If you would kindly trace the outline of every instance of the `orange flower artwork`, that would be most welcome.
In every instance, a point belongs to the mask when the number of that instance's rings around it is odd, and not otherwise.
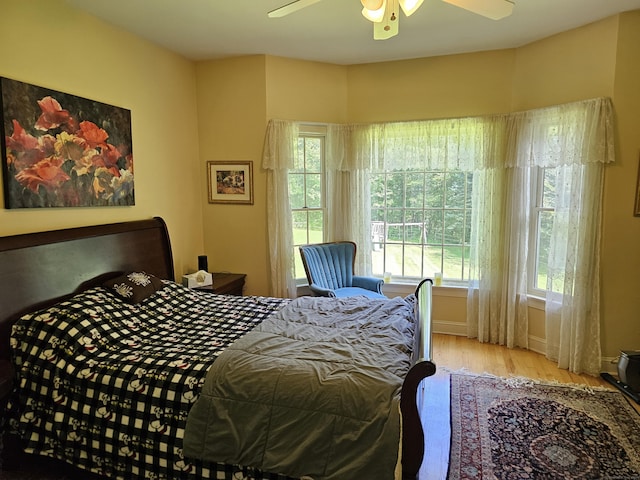
[[[2,103],[4,148],[2,152],[5,208],[126,206],[135,204],[130,110],[5,78],[0,78],[0,87]]]

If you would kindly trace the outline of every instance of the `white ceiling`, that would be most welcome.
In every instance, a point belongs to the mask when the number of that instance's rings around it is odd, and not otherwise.
[[[339,64],[356,64],[442,55],[515,47],[625,11],[640,9],[640,0],[514,0],[515,6],[511,16],[496,22],[438,0],[426,0],[417,12],[409,18],[400,13],[399,35],[388,40],[373,40],[373,26],[361,14],[360,0],[324,0],[283,18],[268,18],[266,13],[293,0],[66,0],[69,4],[193,60],[201,60],[253,54],[264,54]]]

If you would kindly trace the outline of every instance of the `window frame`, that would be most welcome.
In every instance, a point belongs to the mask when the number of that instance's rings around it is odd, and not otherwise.
[[[530,172],[530,211],[529,244],[528,260],[527,291],[528,295],[541,298],[545,298],[548,291],[547,288],[541,288],[537,285],[540,248],[540,227],[542,219],[541,214],[545,212],[555,213],[555,207],[551,206],[546,206],[544,200],[545,176],[546,170],[555,170],[555,167],[545,167],[533,166]]]
[[[299,130],[297,139],[313,138],[321,140],[320,145],[320,181],[321,185],[320,190],[320,207],[309,207],[306,205],[301,208],[294,208],[290,205],[292,220],[292,226],[296,224],[293,221],[293,217],[296,212],[303,212],[308,213],[314,211],[322,212],[322,241],[325,241],[327,232],[327,211],[326,190],[327,186],[326,157],[327,128],[323,125],[309,125],[301,124]],[[294,274],[297,274],[295,267],[296,261],[301,257],[297,248],[309,242],[309,222],[307,217],[306,234],[307,242],[305,243],[296,243],[293,238]],[[294,277],[297,286],[306,286],[308,283],[304,270],[302,278],[296,275]],[[305,202],[308,197],[306,193],[307,183],[306,175],[311,175],[311,173],[297,173],[294,175],[304,175]],[[296,156],[300,154],[300,150],[296,149]],[[317,176],[317,171],[312,173]]]
[[[372,224],[378,221],[374,212],[382,213],[384,229],[388,230],[389,212],[396,212],[403,220],[400,230],[403,232],[401,240],[390,240],[384,237],[380,243],[371,238],[373,246],[382,244],[382,259],[377,261],[372,257],[372,267],[376,267],[382,261],[383,272],[374,271],[373,275],[381,275],[386,271],[391,271],[393,279],[403,283],[418,281],[422,278],[434,276],[436,272],[443,272],[446,283],[451,286],[468,286],[471,223],[472,199],[471,185],[473,172],[455,170],[422,168],[414,171],[397,171],[371,172],[373,185],[375,181],[373,176],[380,176],[384,192],[372,192],[371,204]],[[423,231],[419,242],[407,242],[406,225],[407,212],[417,212],[423,221]],[[404,176],[403,183],[402,205],[387,206],[389,177],[400,175]],[[450,212],[456,212],[462,217],[462,223],[459,227],[461,234],[460,244],[446,242],[446,221]],[[460,248],[460,277],[447,277],[444,271],[446,252],[449,247]],[[405,179],[409,175],[420,175],[422,179],[422,196],[418,205],[410,206],[407,199],[407,183]],[[451,205],[447,198],[449,181],[451,177],[459,174],[463,175],[463,197],[459,205]],[[427,189],[434,183],[429,181],[429,175],[441,177],[442,196],[440,205],[429,205],[427,201],[428,194]],[[420,249],[420,257],[414,268],[419,268],[420,275],[407,275],[407,262],[405,258],[407,247]],[[429,212],[436,214],[440,219],[439,243],[431,242],[426,223]],[[389,244],[401,249],[402,257],[400,271],[392,271],[387,260],[389,253],[386,248]],[[439,257],[435,272],[426,271],[425,257],[429,255],[427,251],[437,249]],[[376,205],[374,195],[384,193],[383,206]],[[374,233],[372,227],[372,238]]]

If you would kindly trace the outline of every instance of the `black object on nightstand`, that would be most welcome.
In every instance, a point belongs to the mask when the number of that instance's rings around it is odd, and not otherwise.
[[[213,285],[198,287],[194,287],[194,289],[218,294],[222,294],[242,296],[246,274],[228,273],[212,273]]]

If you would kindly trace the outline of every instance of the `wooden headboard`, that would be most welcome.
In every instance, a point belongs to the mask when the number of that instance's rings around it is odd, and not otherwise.
[[[167,227],[161,218],[157,217],[152,219],[0,237],[0,360],[9,358],[9,341],[11,326],[24,313],[50,305],[73,294],[99,284],[107,279],[129,271],[144,271],[163,279],[174,280],[173,259]]]

